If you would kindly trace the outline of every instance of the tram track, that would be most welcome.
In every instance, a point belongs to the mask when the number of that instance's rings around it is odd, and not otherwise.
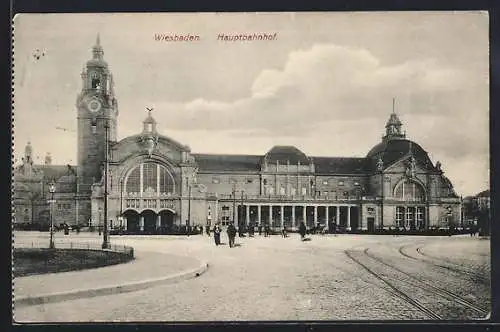
[[[417,247],[416,252],[423,258],[413,256],[404,251],[409,246],[402,246],[398,248],[398,252],[403,256],[410,259],[425,263],[429,265],[435,266],[446,270],[455,272],[459,274],[467,276],[471,278],[480,282],[485,285],[489,285],[491,280],[474,271],[465,268],[455,263],[445,259],[442,259],[425,254],[422,250],[422,247]]]
[[[438,314],[435,310],[429,308],[415,297],[420,293],[420,299],[431,296],[435,303],[439,303],[443,300],[448,301],[456,307],[457,303],[460,307],[467,308],[469,313],[475,317],[474,319],[482,319],[491,312],[483,307],[471,302],[457,294],[446,289],[432,285],[430,281],[425,279],[411,274],[385,261],[369,252],[368,248],[361,251],[345,250],[345,254],[353,261],[390,288],[397,297],[411,305],[423,313],[431,319],[443,320],[442,316]],[[378,271],[382,266],[384,270]],[[373,262],[375,262],[376,266],[372,266]],[[371,262],[365,260],[367,257]]]
[[[444,320],[441,316],[435,313],[431,310],[427,308],[421,303],[408,295],[397,287],[391,282],[377,273],[372,269],[358,259],[353,256],[352,253],[347,250],[343,251],[347,256],[349,258],[364,269],[373,276],[377,279],[381,281],[391,289],[394,295],[426,315],[427,316],[432,319],[439,320]]]

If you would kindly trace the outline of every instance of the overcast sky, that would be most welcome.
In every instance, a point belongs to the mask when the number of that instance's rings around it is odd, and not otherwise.
[[[396,108],[408,137],[428,151],[433,162],[440,161],[459,194],[470,195],[489,188],[489,164],[488,17],[486,12],[418,12],[394,13],[300,13],[146,14],[28,14],[15,17],[15,92],[15,157],[20,161],[27,141],[31,142],[40,164],[46,152],[51,151],[54,164],[76,164],[76,97],[82,86],[80,75],[85,62],[92,57],[91,49],[99,32],[105,58],[113,74],[119,106],[118,139],[141,132],[146,107],[152,107],[161,133],[190,146],[193,153],[264,154],[274,145],[294,145],[310,156],[362,157],[381,140],[385,124],[392,110],[392,98],[396,97]],[[229,41],[217,40],[218,34],[241,34],[261,33],[276,34],[275,41]],[[187,42],[155,41],[154,34],[176,35],[199,35],[199,41]],[[46,51],[37,61],[32,55],[37,49]]]

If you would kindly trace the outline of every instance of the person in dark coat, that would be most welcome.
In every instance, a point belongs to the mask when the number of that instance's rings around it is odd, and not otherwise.
[[[305,222],[301,222],[299,226],[299,233],[301,236],[301,240],[304,240],[306,233],[306,227],[304,223]]]
[[[220,245],[220,237],[221,229],[218,223],[214,227],[213,231],[214,235],[214,238],[216,246]]]
[[[234,247],[235,241],[235,239],[237,231],[234,225],[235,224],[230,223],[228,226],[227,231],[229,242],[229,246],[230,248]]]
[[[282,237],[284,238],[288,237],[286,225],[284,225],[282,231]]]

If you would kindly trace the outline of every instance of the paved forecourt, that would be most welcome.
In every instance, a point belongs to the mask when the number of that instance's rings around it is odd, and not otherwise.
[[[481,260],[483,266],[489,266],[489,241],[463,237],[434,237],[351,235],[313,235],[311,241],[301,242],[297,234],[290,234],[289,238],[256,236],[252,238],[236,238],[237,247],[231,249],[226,245],[216,247],[211,236],[112,236],[112,243],[134,246],[137,253],[173,254],[183,257],[192,257],[209,263],[209,270],[200,277],[173,284],[160,285],[135,292],[100,297],[77,299],[64,302],[21,307],[15,310],[15,319],[20,322],[52,321],[67,322],[110,321],[196,321],[241,320],[300,320],[423,319],[427,317],[407,303],[391,295],[361,268],[345,255],[344,250],[369,248],[378,254],[397,255],[399,247],[416,245],[423,247],[429,252],[442,252],[452,259],[456,257],[466,262]],[[156,265],[152,262],[145,270],[154,271]],[[471,251],[477,254],[472,260],[466,253]],[[102,301],[107,303],[104,311],[102,307]],[[443,278],[442,271],[435,278]],[[228,243],[224,233],[222,241]],[[416,265],[408,260],[407,264]]]
[[[18,306],[35,302],[60,301],[62,296],[53,296],[64,294],[66,298],[90,297],[97,295],[90,290],[97,290],[101,292],[116,293],[129,291],[146,286],[151,286],[175,278],[190,277],[189,272],[193,271],[202,274],[206,269],[206,264],[193,256],[184,256],[171,253],[142,250],[135,250],[135,259],[126,263],[93,269],[37,275],[15,278],[14,283],[14,300]],[[48,233],[28,232],[14,232],[14,247],[40,247],[49,243]],[[73,234],[65,236],[58,233],[55,242],[56,249],[59,246],[66,248],[65,243],[89,244],[93,247],[99,247],[102,239],[97,234],[87,233]],[[112,241],[116,246],[116,241]]]

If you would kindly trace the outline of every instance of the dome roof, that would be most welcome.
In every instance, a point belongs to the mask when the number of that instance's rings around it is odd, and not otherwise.
[[[418,144],[408,139],[391,139],[387,140],[384,140],[372,148],[368,153],[366,157],[373,164],[374,168],[379,158],[384,162],[384,166],[391,164],[397,160],[410,153],[419,161],[428,167],[434,168],[434,167],[426,151]]]
[[[108,67],[108,66],[107,62],[103,59],[92,59],[88,60],[87,63],[86,63],[88,67],[99,67],[104,68]]]
[[[266,153],[265,157],[268,162],[274,163],[278,162],[284,164],[288,162],[291,164],[296,164],[299,162],[303,164],[309,164],[310,161],[306,154],[301,151],[297,148],[293,146],[275,146]]]

